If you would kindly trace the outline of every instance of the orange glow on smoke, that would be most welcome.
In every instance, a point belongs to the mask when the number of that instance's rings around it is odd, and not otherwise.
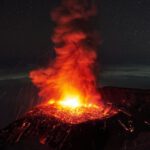
[[[100,93],[97,91],[95,75],[93,70],[96,58],[96,50],[99,43],[97,39],[96,31],[92,27],[90,21],[92,17],[96,15],[96,10],[95,6],[91,2],[90,4],[85,0],[63,0],[62,5],[52,12],[52,19],[56,22],[56,26],[52,40],[55,45],[56,58],[52,65],[50,64],[45,68],[30,72],[30,77],[35,85],[40,88],[39,94],[43,99],[46,104],[56,109],[52,113],[50,109],[49,112],[54,116],[66,122],[80,122],[93,119],[100,118],[104,115],[105,109],[108,109],[104,105],[102,101]],[[103,115],[99,114],[103,112]]]

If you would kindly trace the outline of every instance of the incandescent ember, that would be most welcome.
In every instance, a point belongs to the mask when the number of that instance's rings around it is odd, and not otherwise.
[[[110,117],[116,114],[118,112],[112,106],[108,106],[106,109],[102,109],[97,105],[91,104],[87,105],[83,105],[76,107],[74,107],[64,106],[58,103],[54,103],[52,104],[47,104],[39,106],[37,108],[40,113],[45,115],[49,117],[54,117],[58,119],[58,120],[63,122],[64,123],[73,124],[77,124],[82,123],[87,121],[98,120],[102,120]],[[28,112],[31,114],[32,114],[32,111]]]

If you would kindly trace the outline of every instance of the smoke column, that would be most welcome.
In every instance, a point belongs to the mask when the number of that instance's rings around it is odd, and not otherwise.
[[[39,94],[43,99],[44,101],[48,101],[52,99],[59,102],[60,99],[64,99],[64,97],[77,97],[81,99],[85,103],[93,102],[102,104],[101,100],[101,96],[97,90],[96,85],[96,81],[94,73],[94,66],[96,58],[96,51],[99,44],[99,39],[97,33],[93,27],[92,22],[93,17],[96,15],[96,8],[92,1],[93,0],[62,0],[61,5],[54,10],[51,15],[52,20],[56,23],[56,28],[55,26],[53,37],[52,35],[52,40],[54,44],[54,48],[56,53],[56,57],[53,64],[47,66],[47,68],[43,68],[38,70],[32,71],[30,74],[32,81],[40,90]]]

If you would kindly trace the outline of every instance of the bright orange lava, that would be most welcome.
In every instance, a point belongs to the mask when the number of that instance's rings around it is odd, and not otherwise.
[[[93,104],[87,104],[81,103],[73,99],[70,100],[63,101],[59,101],[59,102],[52,100],[48,102],[50,103],[43,105],[39,106],[40,111],[45,115],[56,118],[60,121],[69,124],[77,124],[89,121],[97,120],[101,120],[109,118],[117,113],[117,112],[111,105],[107,105],[107,107],[103,108],[99,105]]]
[[[63,95],[60,99],[61,100],[57,100],[57,101],[53,99],[48,101],[47,105],[48,104],[54,104],[54,103],[61,107],[65,109],[72,109],[70,110],[76,109],[82,107],[96,107],[94,108],[98,107],[97,105],[93,103],[93,104],[88,101],[87,100],[87,104],[86,101],[82,95],[81,97],[81,94],[76,93],[76,96],[75,94],[71,94],[68,92],[64,90],[64,94]],[[76,92],[71,92],[74,93]]]
[[[44,105],[40,106],[41,111],[45,114],[49,116],[52,116],[56,118],[65,123],[74,124],[78,124],[84,122],[95,120],[100,120],[108,118],[116,114],[118,112],[110,105],[106,105],[108,106],[103,107],[100,105],[92,103],[83,103],[79,98],[79,96],[74,96],[76,97],[70,96],[68,95],[65,99],[58,101],[53,100],[49,100],[49,102]]]
[[[79,98],[78,100],[78,97],[67,97],[66,99],[56,102],[54,100],[50,100],[48,103],[48,105],[56,104],[54,105],[56,105],[58,109],[64,109],[64,110],[69,112],[70,111],[76,115],[78,115],[83,113],[85,112],[79,111],[76,110],[80,110],[82,108],[91,108],[100,109],[100,106],[99,106],[95,104],[89,103],[88,104],[84,103],[81,102]]]

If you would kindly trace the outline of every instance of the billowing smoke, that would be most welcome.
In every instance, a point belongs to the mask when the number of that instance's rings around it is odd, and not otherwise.
[[[88,101],[94,102],[101,101],[101,97],[96,87],[96,82],[94,72],[94,66],[96,58],[96,51],[99,44],[99,39],[96,31],[93,26],[92,22],[93,18],[96,14],[96,7],[91,0],[62,0],[62,4],[57,8],[53,11],[51,15],[52,19],[56,24],[52,38],[52,40],[55,46],[56,58],[53,63],[45,68],[30,72],[30,76],[34,84],[40,88],[40,92],[39,94],[43,99],[47,101],[51,99],[58,100],[62,99],[68,95],[79,95],[83,102],[90,102]]]

